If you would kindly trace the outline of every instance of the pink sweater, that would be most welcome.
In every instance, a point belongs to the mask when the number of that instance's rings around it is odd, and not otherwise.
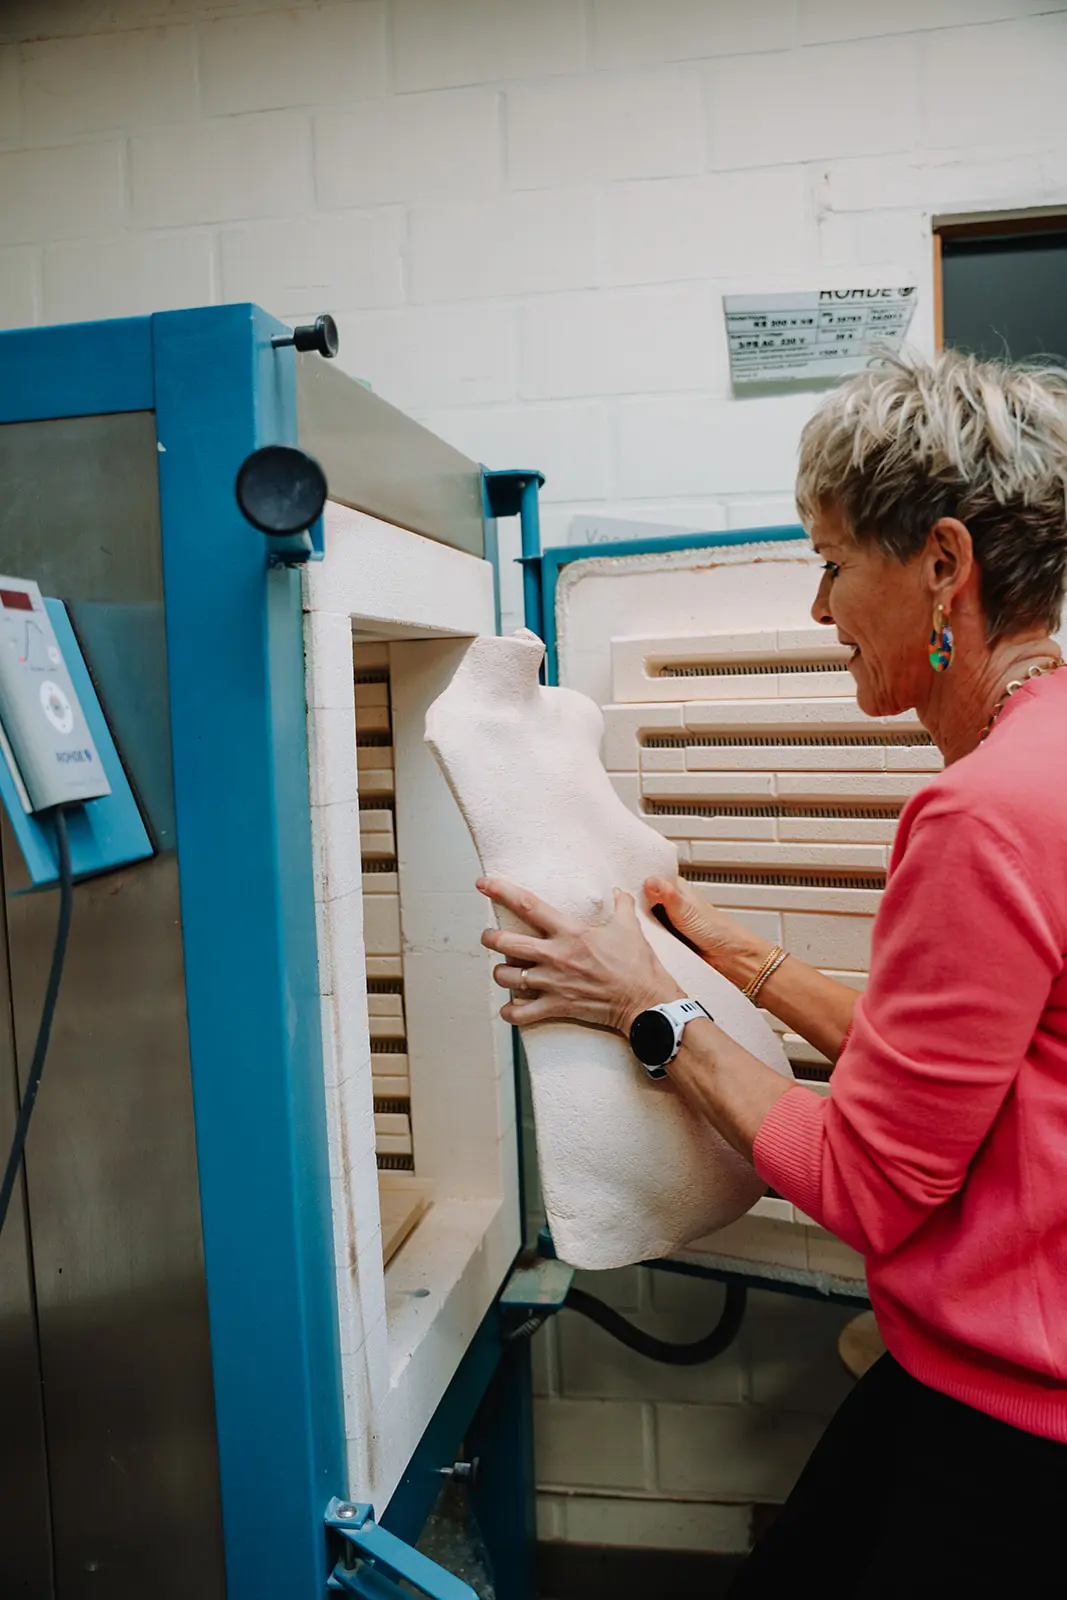
[[[1009,700],[985,743],[923,788],[903,809],[874,935],[871,973],[824,1100],[799,1086],[777,1101],[754,1143],[756,1168],[775,1190],[866,1256],[871,1300],[886,1344],[901,1366],[926,1385],[1029,1432],[1067,1441],[1067,807],[1067,673],[1066,669],[1026,685]]]

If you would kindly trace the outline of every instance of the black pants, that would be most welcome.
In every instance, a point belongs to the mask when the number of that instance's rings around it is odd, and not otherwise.
[[[859,1600],[972,1600],[976,1596],[997,1596],[1009,1600],[1067,1596],[1067,1445],[1020,1431],[917,1383],[887,1354],[870,1369],[838,1410],[770,1531],[739,1570],[729,1591],[730,1600],[780,1600],[788,1593]]]

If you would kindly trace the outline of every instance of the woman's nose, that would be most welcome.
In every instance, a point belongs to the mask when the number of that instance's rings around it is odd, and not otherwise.
[[[834,620],[829,608],[829,593],[830,577],[829,573],[823,573],[811,610],[811,614],[815,622],[822,625],[832,626]]]

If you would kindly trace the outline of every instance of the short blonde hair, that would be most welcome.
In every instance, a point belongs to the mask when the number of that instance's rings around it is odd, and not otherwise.
[[[816,512],[838,507],[853,536],[905,562],[921,552],[931,527],[942,516],[958,517],[970,530],[980,573],[980,590],[990,641],[1035,625],[1053,630],[1059,625],[1067,563],[1067,371],[983,360],[948,350],[930,362],[916,355],[882,357],[866,370],[844,381],[824,402],[802,431],[796,495],[800,517],[809,531]]]

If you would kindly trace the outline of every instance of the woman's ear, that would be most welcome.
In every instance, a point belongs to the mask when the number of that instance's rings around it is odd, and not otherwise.
[[[971,534],[965,524],[957,518],[945,517],[934,523],[929,532],[923,558],[923,577],[931,593],[948,614],[962,593],[977,576]]]

